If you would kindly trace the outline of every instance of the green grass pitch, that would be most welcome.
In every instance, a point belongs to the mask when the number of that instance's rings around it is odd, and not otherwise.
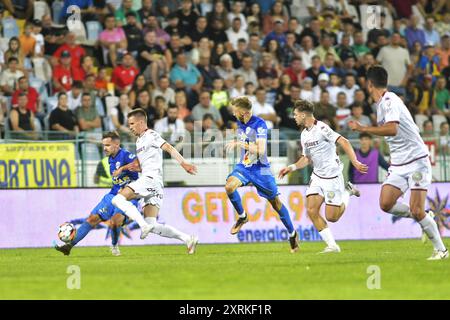
[[[342,252],[338,254],[320,255],[316,253],[325,247],[322,242],[302,243],[300,252],[290,255],[287,243],[270,243],[219,245],[199,245],[197,253],[191,256],[185,254],[185,246],[149,246],[121,247],[122,257],[112,257],[108,247],[82,247],[73,249],[71,256],[67,257],[52,249],[10,249],[0,250],[0,299],[222,299],[450,299],[450,259],[441,261],[425,261],[432,252],[431,244],[422,244],[418,239],[385,241],[340,241]],[[69,276],[66,269],[71,265],[79,266],[81,274],[81,289],[68,290],[66,283]],[[372,273],[368,273],[368,266],[378,266],[381,273],[380,289],[368,289],[367,282]]]

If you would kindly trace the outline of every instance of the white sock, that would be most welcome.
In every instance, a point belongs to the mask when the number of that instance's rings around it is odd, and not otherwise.
[[[247,215],[245,211],[244,210],[242,214],[238,214],[239,217],[241,218],[245,218],[246,216]]]
[[[349,201],[351,195],[349,191],[347,190],[346,189],[343,193],[342,198],[342,203],[344,204],[345,208],[346,209],[347,209]]]
[[[137,222],[140,227],[141,228],[147,224],[139,211],[131,202],[126,200],[126,199],[123,195],[119,194],[112,199],[112,204],[121,210],[131,219]]]
[[[190,238],[190,236],[182,232],[177,230],[169,225],[157,223],[155,217],[148,217],[144,219],[147,223],[154,226],[153,230],[151,232],[159,235],[163,237],[178,239],[186,243]]]
[[[432,243],[434,247],[434,249],[441,251],[445,251],[446,250],[445,246],[442,241],[437,225],[433,218],[426,214],[425,218],[420,221],[419,222],[424,232],[425,232]]]
[[[324,241],[326,242],[328,246],[332,247],[337,245],[332,234],[330,229],[328,227],[319,232],[319,233]]]
[[[391,208],[392,209],[388,212],[394,215],[403,217],[412,218],[412,214],[408,205],[404,203],[398,202]]]

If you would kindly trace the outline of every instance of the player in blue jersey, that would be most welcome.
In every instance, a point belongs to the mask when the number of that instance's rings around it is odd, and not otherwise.
[[[113,182],[113,186],[108,194],[106,194],[93,210],[90,215],[82,225],[78,228],[75,239],[70,243],[59,246],[55,246],[56,250],[61,252],[65,255],[69,255],[72,248],[80,241],[94,228],[102,221],[110,221],[112,244],[111,250],[113,255],[120,256],[120,251],[118,245],[118,241],[121,226],[129,222],[127,216],[119,209],[112,204],[113,197],[118,194],[119,190],[133,181],[138,179],[138,173],[132,168],[133,171],[124,171],[118,176],[112,178]],[[128,151],[120,148],[120,136],[115,132],[109,132],[103,135],[102,142],[104,151],[108,159],[111,176],[115,170],[123,166],[134,162],[136,156]],[[137,208],[138,200],[133,200],[133,203]]]
[[[259,195],[267,199],[278,213],[284,225],[289,233],[289,241],[292,253],[299,250],[298,235],[293,225],[288,211],[279,198],[279,192],[267,158],[267,138],[268,130],[265,121],[261,118],[252,115],[252,105],[250,101],[246,96],[235,98],[230,102],[234,110],[234,114],[238,121],[238,140],[227,144],[227,151],[237,148],[242,149],[242,154],[241,159],[227,179],[225,188],[228,196],[239,216],[231,230],[231,234],[236,234],[248,220],[248,215],[244,211],[239,193],[237,192],[237,188],[251,184],[255,186]]]

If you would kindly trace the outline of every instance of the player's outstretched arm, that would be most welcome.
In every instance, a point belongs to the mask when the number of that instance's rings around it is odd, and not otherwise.
[[[124,171],[141,172],[141,169],[140,164],[138,159],[136,158],[134,161],[128,164],[121,167],[113,172],[113,176],[115,177],[118,176]]]
[[[355,121],[349,121],[348,125],[351,130],[360,132],[364,132],[375,135],[380,136],[394,136],[397,134],[398,128],[398,123],[396,122],[388,122],[380,126],[362,126],[359,122]]]
[[[186,172],[192,175],[194,175],[197,173],[197,169],[195,165],[188,163],[184,158],[173,146],[166,142],[160,148],[170,154],[173,159],[177,160],[177,161],[183,168]]]
[[[358,161],[356,155],[352,146],[349,141],[345,138],[341,136],[341,137],[338,138],[337,143],[343,148],[345,152],[349,157],[349,159],[353,165],[359,172],[363,173],[367,173],[368,170],[368,166]]]
[[[309,165],[311,163],[310,162],[309,158],[305,156],[301,156],[296,163],[290,165],[281,169],[279,172],[279,179],[281,179],[286,175],[289,173],[299,169],[301,169]]]

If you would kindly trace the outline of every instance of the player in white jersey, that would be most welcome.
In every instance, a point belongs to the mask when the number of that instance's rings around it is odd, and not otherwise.
[[[380,196],[380,206],[383,211],[399,216],[413,218],[419,223],[423,231],[433,243],[434,251],[432,255],[428,260],[438,260],[448,258],[449,254],[443,243],[436,223],[432,217],[432,212],[425,213],[425,202],[427,191],[432,179],[432,171],[428,151],[420,135],[419,130],[410,113],[402,101],[396,94],[387,91],[388,74],[385,69],[378,65],[369,69],[367,75],[368,85],[367,89],[373,100],[377,102],[377,118],[378,126],[374,127],[370,126],[366,127],[357,122],[350,122],[349,127],[353,130],[381,136],[385,136],[390,149],[391,157],[391,163],[386,180],[383,184]],[[396,201],[409,189],[411,189],[410,205]]]
[[[125,170],[141,171],[139,178],[126,186],[113,198],[112,203],[121,210],[129,217],[137,222],[141,229],[141,239],[143,239],[151,232],[159,235],[165,237],[178,239],[184,242],[187,246],[189,254],[193,254],[199,239],[195,236],[190,236],[166,224],[159,224],[156,220],[163,201],[163,187],[162,168],[163,162],[162,151],[168,152],[172,157],[178,161],[185,171],[191,174],[195,174],[197,170],[195,166],[187,162],[179,153],[175,148],[168,143],[156,132],[147,128],[147,119],[146,112],[142,109],[136,109],[127,114],[130,129],[133,134],[138,137],[136,144],[136,150],[137,160],[116,170],[113,174],[114,176],[118,175]],[[143,205],[144,219],[138,210],[129,200],[140,198]]]
[[[337,245],[325,219],[321,218],[320,211],[321,206],[325,202],[326,206],[325,211],[326,219],[330,222],[337,222],[343,214],[348,204],[350,195],[360,196],[359,191],[349,182],[345,188],[344,179],[342,173],[343,166],[336,152],[336,142],[340,145],[349,157],[351,162],[357,170],[362,173],[366,173],[368,169],[366,165],[359,162],[351,145],[348,140],[332,130],[328,125],[315,119],[313,115],[314,108],[313,104],[305,100],[299,100],[295,102],[294,113],[294,117],[296,122],[300,127],[304,128],[301,134],[301,142],[303,153],[302,157],[295,163],[280,170],[279,177],[281,178],[290,172],[303,168],[310,164],[313,164],[313,172],[311,177],[310,184],[306,192],[307,199],[306,203],[308,215],[324,241],[326,242],[327,246],[321,253],[340,252],[340,247]]]

